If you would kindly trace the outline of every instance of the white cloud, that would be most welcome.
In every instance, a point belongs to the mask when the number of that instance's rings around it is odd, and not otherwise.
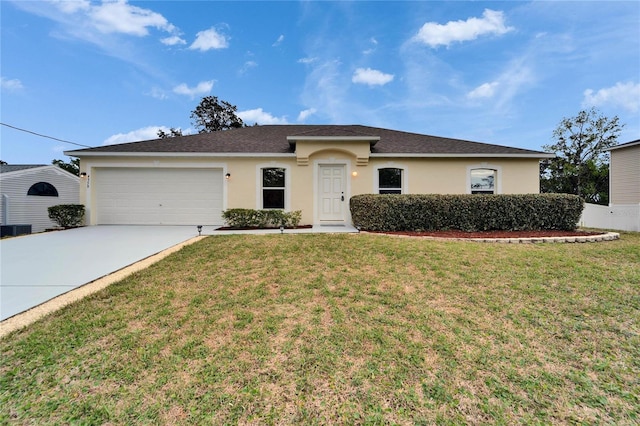
[[[186,44],[186,41],[180,37],[176,35],[170,37],[164,38],[160,40],[163,44],[170,46],[178,45],[179,44],[183,45]]]
[[[205,81],[198,83],[198,85],[194,87],[189,87],[186,83],[182,83],[179,85],[173,88],[173,92],[177,94],[189,96],[192,98],[196,97],[196,96],[209,94],[214,84],[214,79],[209,81]]]
[[[121,34],[138,37],[143,37],[149,35],[151,29],[156,29],[175,37],[180,31],[162,15],[149,9],[131,5],[125,0],[94,2],[86,0],[77,1],[61,0],[49,0],[51,1],[27,2],[15,2],[16,6],[28,12],[47,18],[59,24],[61,31],[54,31],[54,35],[59,37],[63,34],[81,40],[98,45],[116,57],[123,57],[121,40],[104,35],[117,35]]]
[[[172,32],[177,29],[171,24],[160,14],[150,10],[131,5],[122,0],[114,2],[105,2],[96,6],[91,6],[88,12],[96,28],[103,33],[121,33],[138,36],[144,36],[148,35],[148,27],[153,27],[163,31]]]
[[[198,32],[195,40],[189,48],[189,49],[193,50],[197,50],[206,51],[213,49],[223,49],[228,47],[229,45],[228,41],[225,35],[220,33],[213,28]]]
[[[380,71],[369,68],[359,68],[355,70],[352,78],[352,82],[355,83],[366,84],[370,86],[377,85],[381,86],[391,82],[394,78],[394,74],[386,74]]]
[[[375,52],[377,44],[378,46],[378,41],[373,37],[371,37],[370,39],[370,43],[374,46],[367,49],[362,52],[364,55],[368,55]]]
[[[265,111],[264,112],[262,108],[252,109],[253,110],[239,111],[237,114],[246,124],[251,125],[255,123],[266,125],[269,124],[287,124],[286,117],[276,117]]]
[[[482,35],[490,34],[501,35],[513,30],[515,28],[506,26],[503,13],[502,11],[494,11],[489,9],[485,9],[481,18],[472,17],[466,20],[451,21],[443,25],[433,22],[426,22],[414,37],[414,40],[423,43],[432,47],[436,47],[441,45],[448,46],[453,42],[459,42],[473,40]]]
[[[297,62],[303,64],[310,64],[317,61],[319,59],[316,57],[308,57],[304,58],[300,58]]]
[[[161,100],[167,99],[167,95],[165,91],[159,88],[155,87],[153,87],[149,93],[146,94],[154,98]]]
[[[497,82],[492,82],[490,83],[485,83],[479,86],[467,94],[468,99],[490,98],[494,96],[496,89],[500,84]]]
[[[280,35],[276,41],[271,45],[274,47],[275,47],[281,44],[284,40],[284,35]]]
[[[5,90],[12,91],[17,91],[23,89],[24,87],[21,81],[17,79],[7,79],[4,77],[0,77],[0,87]]]
[[[300,100],[303,104],[312,105],[320,111],[326,116],[328,122],[339,123],[364,121],[358,114],[360,108],[348,94],[352,84],[345,72],[340,61],[335,59],[327,61],[314,63],[307,74],[305,80],[305,84],[300,96]]]
[[[169,134],[170,130],[167,126],[149,126],[139,129],[133,130],[127,133],[119,133],[111,136],[104,141],[102,145],[109,145],[116,144],[139,141],[154,139],[158,138],[157,134],[159,129]]]
[[[482,84],[466,94],[466,98],[472,101],[476,101],[491,100],[491,105],[502,114],[510,110],[512,101],[521,94],[532,86],[539,78],[532,66],[528,57],[524,56],[510,61],[505,67],[501,74],[494,78],[493,81]]]
[[[297,119],[298,122],[303,122],[309,117],[312,115],[313,115],[318,111],[314,108],[309,108],[311,109],[307,109],[300,112]]]
[[[253,61],[248,61],[246,62],[245,62],[240,70],[239,69],[239,74],[242,75],[248,72],[249,70],[258,66],[257,62]]]
[[[52,0],[51,2],[60,10],[65,13],[74,13],[81,10],[87,10],[91,9],[90,1],[86,0],[68,1],[70,0]]]
[[[618,82],[615,86],[601,89],[596,92],[590,88],[584,91],[583,107],[590,106],[612,105],[621,107],[632,112],[637,112],[640,108],[640,83],[629,82],[625,83]]]

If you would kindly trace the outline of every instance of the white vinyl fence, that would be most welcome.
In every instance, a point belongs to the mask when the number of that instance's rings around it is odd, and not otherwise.
[[[640,204],[632,205],[619,205],[605,206],[586,203],[581,217],[579,222],[579,226],[583,227],[609,229],[640,232]]]

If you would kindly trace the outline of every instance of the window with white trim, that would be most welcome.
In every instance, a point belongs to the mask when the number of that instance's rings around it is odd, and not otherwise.
[[[265,209],[285,209],[285,169],[274,167],[272,168],[261,168],[261,176],[262,208]]]
[[[470,170],[470,194],[496,194],[497,170],[488,168],[475,168]]]
[[[403,186],[402,184],[403,176],[403,170],[399,168],[393,168],[390,167],[386,168],[382,168],[378,169],[378,194],[401,194]]]

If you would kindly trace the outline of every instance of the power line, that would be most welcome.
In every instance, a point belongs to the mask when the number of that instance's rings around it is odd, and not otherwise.
[[[92,148],[93,147],[77,143],[70,141],[57,138],[32,131],[13,126],[5,123],[0,123],[0,125],[2,125],[16,130],[35,135],[41,137],[51,139],[57,141],[74,145],[88,148]]]

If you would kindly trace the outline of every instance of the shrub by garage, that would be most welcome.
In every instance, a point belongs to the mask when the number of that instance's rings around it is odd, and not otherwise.
[[[85,209],[84,205],[78,204],[62,204],[48,207],[48,214],[49,218],[63,228],[67,228],[76,227],[82,225],[83,223],[85,213]]]
[[[351,214],[354,225],[363,230],[372,231],[417,231],[460,230],[470,232],[498,230],[507,231],[534,230],[575,230],[584,206],[584,200],[578,196],[566,194],[485,194],[444,195],[432,194],[365,194],[352,197],[350,201]]]
[[[286,228],[294,228],[298,226],[301,220],[302,215],[301,211],[286,212],[281,210],[273,209],[275,210],[263,210],[234,208],[226,210],[221,214],[229,227],[238,229],[257,228],[278,228],[282,226]]]

